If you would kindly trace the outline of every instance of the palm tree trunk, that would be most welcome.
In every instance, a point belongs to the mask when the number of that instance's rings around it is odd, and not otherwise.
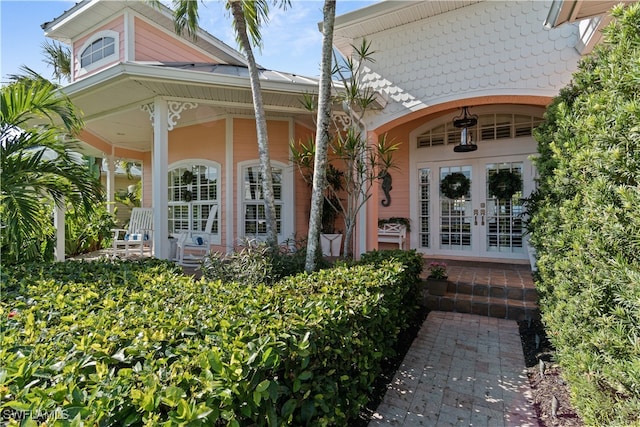
[[[328,151],[330,136],[331,110],[332,48],[336,4],[336,0],[326,0],[323,9],[323,38],[320,81],[318,102],[317,123],[312,194],[306,257],[305,266],[305,271],[313,271],[316,267],[316,263],[320,234],[322,209],[326,184],[326,174]]]
[[[230,2],[232,14],[239,41],[247,57],[248,67],[255,114],[260,167],[262,176],[263,197],[265,205],[266,227],[266,238],[269,245],[276,246],[278,242],[277,236],[276,213],[273,186],[273,177],[270,159],[267,129],[267,124],[259,79],[258,69],[247,32],[247,27],[244,12],[240,1],[234,0]]]

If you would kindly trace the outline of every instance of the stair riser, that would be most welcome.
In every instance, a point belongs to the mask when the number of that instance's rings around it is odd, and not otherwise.
[[[446,292],[478,296],[487,296],[495,298],[502,298],[536,303],[539,298],[535,289],[531,289],[519,287],[503,286],[478,284],[460,283],[449,282]]]
[[[517,321],[531,319],[539,319],[540,315],[539,310],[536,305],[532,303],[525,306],[520,302],[514,302],[515,305],[509,305],[508,299],[503,303],[492,303],[478,302],[467,300],[460,300],[447,296],[433,296],[426,294],[423,299],[423,303],[428,309],[433,310],[452,312],[467,313],[491,317],[508,319]]]

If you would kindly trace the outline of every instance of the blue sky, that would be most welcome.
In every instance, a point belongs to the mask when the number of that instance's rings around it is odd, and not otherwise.
[[[260,65],[270,69],[312,76],[318,75],[321,45],[321,36],[316,24],[322,20],[322,10],[323,2],[319,0],[292,0],[292,7],[286,11],[274,9],[268,25],[262,30],[264,43],[262,53],[256,55]],[[5,82],[7,75],[18,73],[21,65],[25,65],[37,71],[46,77],[52,78],[52,70],[43,62],[42,45],[46,39],[40,24],[53,20],[74,5],[75,1],[0,0],[0,54],[1,58],[0,73],[0,81]],[[229,18],[220,1],[208,1],[200,6],[200,25],[211,34],[233,47],[237,47]],[[376,2],[372,0],[337,1],[337,15],[361,8]]]

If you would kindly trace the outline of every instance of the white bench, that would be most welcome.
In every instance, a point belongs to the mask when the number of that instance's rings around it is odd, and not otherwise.
[[[399,249],[404,250],[405,243],[406,239],[406,226],[401,224],[388,223],[378,228],[378,243],[398,243]]]

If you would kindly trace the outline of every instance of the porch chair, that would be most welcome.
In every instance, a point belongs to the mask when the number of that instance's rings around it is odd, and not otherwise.
[[[124,229],[114,229],[110,230],[114,233],[113,242],[113,251],[112,256],[115,257],[120,253],[124,253],[124,257],[128,257],[130,250],[134,249],[139,250],[139,255],[142,257],[145,245],[151,245],[152,240],[153,220],[153,208],[133,208],[132,210],[128,228]]]
[[[177,245],[177,263],[183,266],[195,266],[199,265],[203,258],[210,254],[210,248],[213,238],[212,228],[218,210],[218,206],[214,206],[210,209],[204,232],[193,231],[195,232],[181,232],[178,238]]]

